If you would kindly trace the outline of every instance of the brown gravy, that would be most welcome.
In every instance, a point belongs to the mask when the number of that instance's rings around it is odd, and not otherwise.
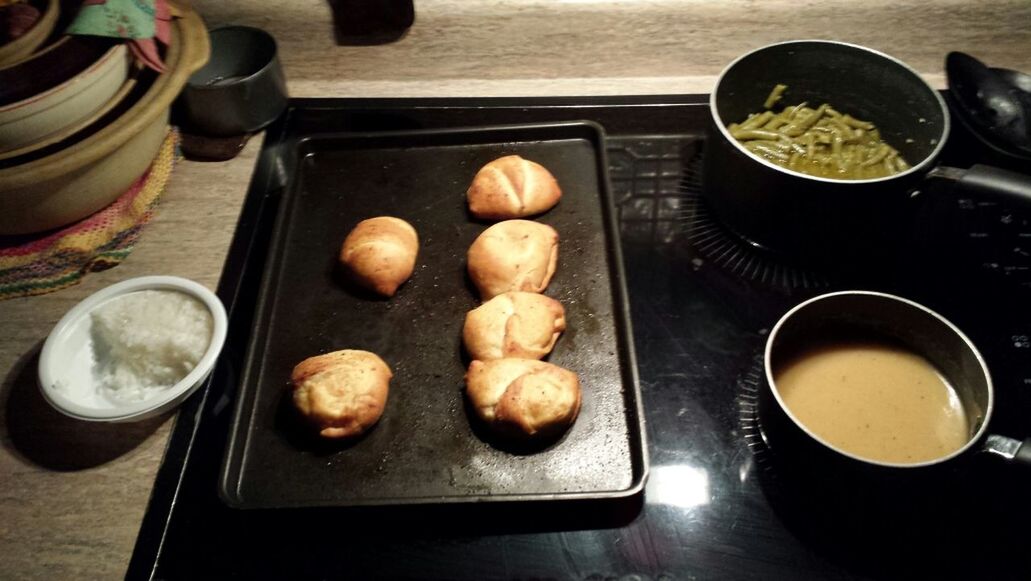
[[[932,364],[924,358],[899,346],[873,341],[835,341],[821,343],[796,354],[775,370],[775,381],[783,402],[799,422],[831,445],[865,459],[891,463],[916,463],[933,460],[950,454],[966,444],[970,436],[970,427],[964,410],[954,390]]]

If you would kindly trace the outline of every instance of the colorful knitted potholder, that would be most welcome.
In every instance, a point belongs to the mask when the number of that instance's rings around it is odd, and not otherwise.
[[[150,220],[158,200],[168,181],[177,157],[178,132],[171,130],[150,168],[122,195],[109,206],[75,224],[36,239],[26,240],[22,237],[16,244],[0,239],[0,300],[16,297],[43,294],[74,285],[87,273],[112,267],[120,263],[131,252],[142,229]]]

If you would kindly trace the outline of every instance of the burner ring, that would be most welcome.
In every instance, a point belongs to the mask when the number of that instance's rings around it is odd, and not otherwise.
[[[701,185],[701,172],[704,142],[684,164],[684,173],[680,184],[681,204],[678,219],[680,234],[697,252],[715,265],[734,275],[766,286],[790,290],[810,290],[829,287],[829,280],[816,272],[786,264],[768,252],[749,243],[726,228],[713,215],[704,198]]]
[[[762,470],[764,476],[776,481],[775,459],[762,425],[759,415],[759,402],[760,394],[765,378],[764,359],[761,353],[753,357],[746,370],[736,381],[736,386],[737,395],[735,399],[738,409],[739,426],[746,446],[752,454],[756,465]]]

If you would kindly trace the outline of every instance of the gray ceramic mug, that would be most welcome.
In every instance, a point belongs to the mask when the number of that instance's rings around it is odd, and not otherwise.
[[[889,294],[869,291],[843,291],[818,296],[795,306],[776,323],[767,340],[764,359],[766,384],[760,398],[760,416],[765,427],[776,432],[768,435],[792,448],[805,448],[810,452],[832,460],[845,467],[867,472],[876,471],[893,475],[927,473],[951,467],[976,453],[984,453],[1025,465],[1031,465],[1031,440],[1022,441],[989,433],[989,425],[994,407],[994,390],[988,367],[973,342],[953,324],[939,314],[913,301]],[[775,382],[775,372],[790,355],[827,337],[841,337],[855,332],[899,342],[934,365],[953,387],[969,421],[970,432],[964,445],[953,452],[928,461],[904,464],[878,461],[856,455],[826,441],[799,421],[786,404]]]
[[[188,132],[210,136],[236,136],[259,131],[277,118],[287,106],[288,97],[285,78],[277,56],[277,47],[273,36],[260,29],[243,26],[227,26],[210,30],[211,58],[207,64],[191,76],[180,98],[180,121]]]

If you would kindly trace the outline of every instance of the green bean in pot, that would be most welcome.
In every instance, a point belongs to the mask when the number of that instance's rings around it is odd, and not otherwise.
[[[727,125],[731,136],[753,153],[785,168],[819,177],[838,179],[871,179],[890,176],[907,170],[910,166],[896,150],[882,140],[879,132],[873,124],[839,111],[825,102],[813,110],[806,102],[783,107],[778,113],[768,110],[781,99],[787,87],[778,83],[764,103],[766,111],[749,115],[743,122]]]

